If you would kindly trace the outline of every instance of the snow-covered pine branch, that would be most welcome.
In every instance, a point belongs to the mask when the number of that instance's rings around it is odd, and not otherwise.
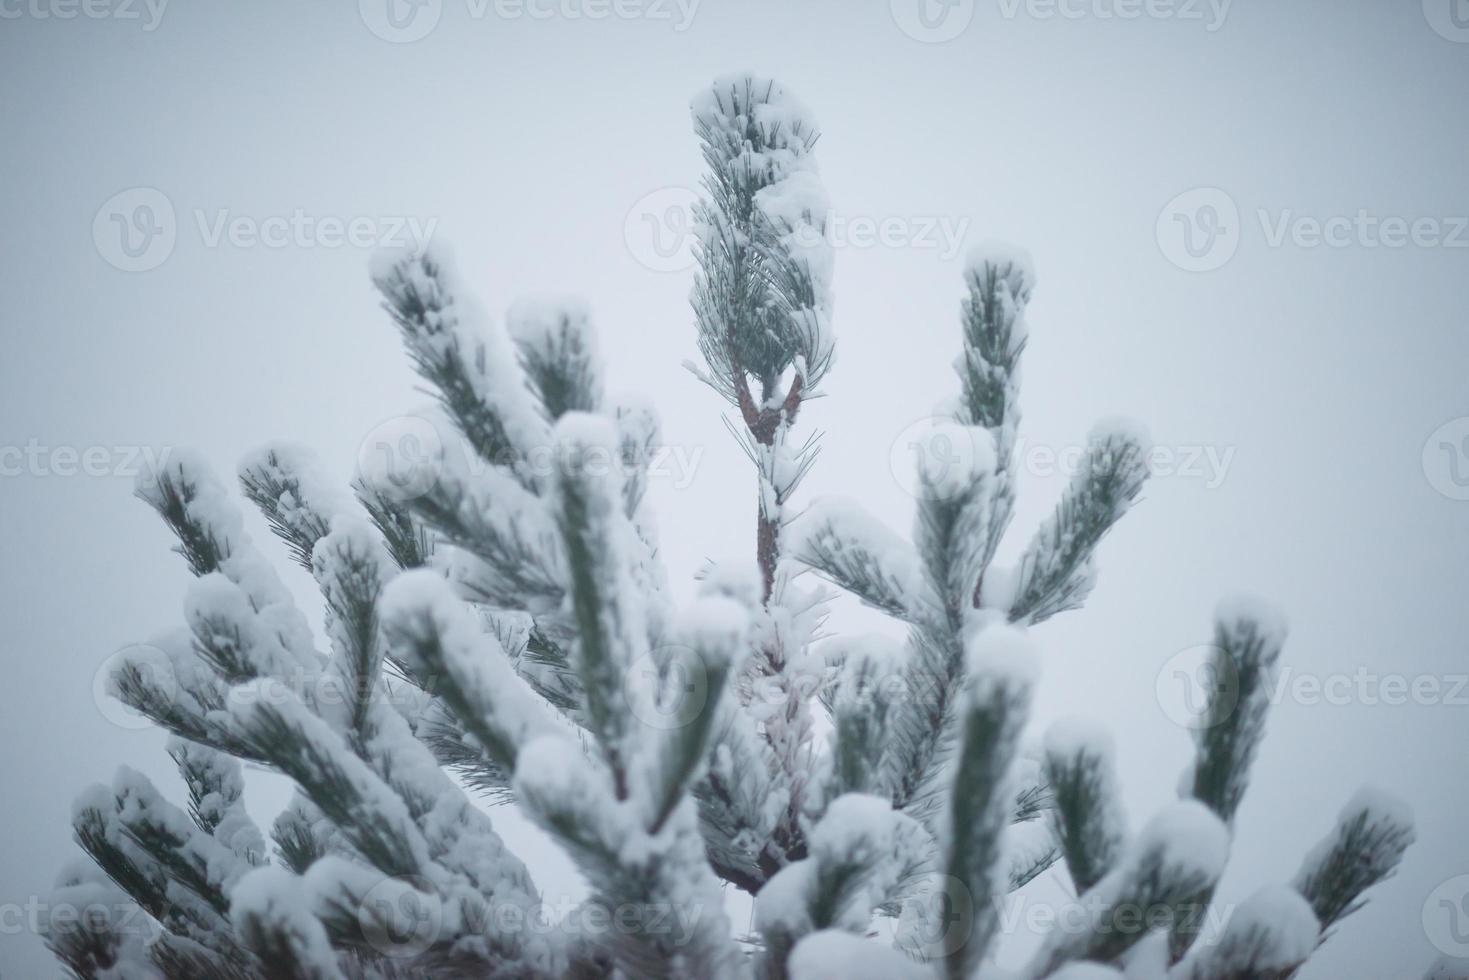
[[[707,166],[692,303],[703,379],[736,409],[730,426],[755,465],[755,538],[746,561],[709,566],[691,603],[672,609],[645,493],[660,427],[650,407],[610,397],[589,310],[571,297],[516,301],[501,324],[482,312],[442,249],[379,255],[371,274],[415,368],[439,404],[443,445],[422,488],[364,471],[348,487],[325,476],[308,451],[282,442],[250,453],[238,467],[239,490],[318,587],[325,629],[318,639],[224,486],[196,454],[176,453],[140,480],[138,493],[170,527],[191,573],[181,624],[119,658],[107,690],[166,730],[187,800],[176,806],[132,769],[84,792],[73,809],[74,836],[90,863],[65,869],[54,900],[116,910],[116,922],[41,921],[50,948],[77,978],[475,978],[964,978],[988,977],[1006,895],[1062,862],[1090,920],[1048,936],[1022,977],[1104,980],[1168,971],[1169,980],[1286,977],[1395,869],[1414,834],[1404,807],[1374,792],[1356,796],[1289,885],[1269,885],[1234,911],[1221,935],[1189,948],[1224,867],[1285,635],[1278,617],[1254,603],[1228,602],[1217,615],[1213,690],[1183,795],[1134,834],[1122,810],[1110,739],[1088,722],[1054,726],[1038,752],[1021,749],[1039,656],[1028,629],[1087,597],[1099,542],[1140,494],[1147,442],[1133,424],[1095,428],[1082,468],[1012,569],[993,566],[1014,507],[1020,361],[1035,273],[1024,251],[994,244],[976,249],[964,270],[956,410],[928,433],[910,540],[882,526],[853,501],[818,500],[796,519],[788,506],[816,451],[793,427],[832,364],[830,250],[812,117],[779,82],[742,74],[717,80],[691,107]],[[551,921],[532,872],[497,836],[488,806],[515,804],[573,859],[591,894],[566,920]],[[814,648],[827,594],[797,581],[807,568],[895,620],[907,638],[841,637]],[[245,761],[289,778],[294,794],[265,837],[246,812]],[[735,937],[721,883],[754,895],[754,935]]]

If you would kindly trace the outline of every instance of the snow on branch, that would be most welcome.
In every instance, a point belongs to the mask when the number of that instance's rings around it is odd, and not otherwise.
[[[576,628],[574,662],[586,699],[586,717],[613,774],[618,800],[627,798],[627,767],[633,754],[632,735],[636,709],[629,711],[629,698],[636,697],[638,689],[625,683],[633,664],[647,651],[647,635],[640,602],[631,587],[627,556],[629,529],[622,511],[620,483],[611,462],[617,458],[616,433],[608,420],[573,412],[556,423],[559,447],[554,487],[557,520],[564,548],[572,613]]]
[[[320,539],[326,535],[335,515],[351,512],[351,500],[323,475],[314,454],[303,447],[288,443],[274,443],[243,457],[238,468],[238,477],[243,492],[262,512],[273,530],[288,546],[298,564],[310,572],[312,551]]]
[[[547,420],[553,422],[568,412],[597,412],[601,406],[602,384],[596,338],[590,324],[590,312],[578,297],[525,297],[516,301],[507,313],[507,329],[519,352],[520,364]]]
[[[1089,914],[1088,929],[1056,929],[1022,974],[1027,978],[1046,977],[1067,962],[1080,960],[1113,961],[1142,939],[1148,931],[1144,925],[1179,916],[1199,894],[1210,891],[1223,872],[1229,848],[1229,832],[1214,814],[1197,801],[1180,801],[1161,810],[1143,829],[1116,867],[1079,899]]]
[[[902,620],[910,619],[914,603],[928,595],[915,548],[865,512],[855,501],[831,496],[815,499],[793,523],[788,540],[791,554],[836,585],[854,594],[863,602]]]
[[[380,613],[390,643],[412,675],[443,699],[456,718],[505,773],[513,772],[518,748],[536,735],[552,733],[557,728],[524,682],[515,675],[506,656],[440,576],[425,570],[402,574],[391,582],[381,598]]]
[[[1023,633],[1003,625],[972,632],[967,642],[967,674],[959,712],[960,725],[953,767],[953,781],[939,836],[944,853],[943,864],[948,876],[968,895],[972,918],[965,941],[945,956],[946,975],[955,980],[969,977],[988,953],[998,925],[998,902],[1008,890],[1008,869],[1002,866],[1002,838],[1011,813],[1010,775],[1025,722],[1037,670],[1037,653]]]
[[[445,410],[483,461],[512,470],[530,487],[537,483],[520,464],[532,451],[549,446],[548,426],[536,409],[505,330],[492,326],[477,303],[461,291],[445,249],[435,248],[421,252],[384,250],[374,257],[373,280],[384,298],[384,307],[400,328],[406,349],[420,375],[434,388]]]
[[[902,695],[902,647],[894,641],[880,636],[870,636],[849,641],[836,641],[842,651],[837,683],[830,708],[833,728],[829,743],[830,774],[827,794],[834,799],[844,793],[875,793],[890,797],[892,789],[883,782],[887,769],[880,763],[888,746],[890,718],[895,703]]]
[[[1341,809],[1334,830],[1307,854],[1292,884],[1310,904],[1320,924],[1323,942],[1333,926],[1365,905],[1364,892],[1392,875],[1415,836],[1412,813],[1403,802],[1379,790],[1362,789]]]
[[[310,670],[319,664],[308,626],[273,567],[242,531],[242,514],[199,455],[191,452],[175,452],[159,467],[139,473],[136,494],[155,509],[179,538],[178,549],[198,577],[217,571],[241,589],[264,626],[278,633],[283,646],[297,664]]]
[[[1021,559],[1015,593],[1009,614],[1013,621],[1035,624],[1066,610],[1078,608],[1092,589],[1095,580],[1094,553],[1099,542],[1136,499],[1147,476],[1148,440],[1139,428],[1130,423],[1107,423],[1094,428],[1082,464],[1052,515],[1040,527]]]
[[[1054,724],[1047,733],[1045,744],[1045,770],[1053,801],[1053,820],[1070,875],[1078,893],[1087,891],[1115,866],[1126,845],[1127,833],[1114,766],[1112,739],[1106,731],[1088,723],[1073,721]]]
[[[325,929],[313,913],[296,876],[281,868],[262,868],[251,873],[232,894],[230,917],[243,944],[254,953],[268,975],[286,980],[340,980],[343,976]]]
[[[1271,885],[1261,889],[1232,911],[1222,935],[1169,975],[1177,980],[1287,980],[1316,948],[1319,923],[1309,904],[1296,891],[1285,885]]]
[[[1237,598],[1221,603],[1215,618],[1215,630],[1209,670],[1215,681],[1210,687],[1208,703],[1195,731],[1197,751],[1193,772],[1192,795],[1212,808],[1227,822],[1232,821],[1247,786],[1250,766],[1263,736],[1277,665],[1287,632],[1283,617],[1272,608],[1256,600]]]
[[[836,928],[857,934],[864,933],[875,910],[893,899],[899,885],[921,862],[932,841],[915,821],[893,810],[887,800],[864,794],[847,794],[832,802],[809,836],[810,856],[786,866],[767,883],[755,901],[756,924],[766,940],[764,975],[774,978],[787,977],[787,959],[798,941],[809,933]]]

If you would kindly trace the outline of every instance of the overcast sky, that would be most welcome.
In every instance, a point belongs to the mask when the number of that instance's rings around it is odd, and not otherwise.
[[[1172,0],[954,0],[769,0],[619,0],[429,0],[152,4],[137,0],[0,0],[0,317],[0,602],[7,626],[0,691],[0,973],[24,978],[60,972],[13,911],[43,897],[70,856],[70,800],[124,762],[181,794],[158,732],[121,729],[92,696],[96,669],[117,648],[179,624],[187,573],[160,521],[129,494],[139,456],[196,446],[228,477],[241,453],[278,436],[313,445],[343,482],[373,428],[424,403],[365,273],[372,244],[424,233],[454,246],[464,275],[496,311],[521,292],[578,292],[595,312],[614,390],[640,392],[661,408],[670,463],[652,487],[670,579],[681,596],[700,561],[753,548],[754,474],[719,422],[724,405],[680,365],[694,354],[684,216],[701,164],[686,105],[713,75],[750,68],[785,80],[823,124],[817,154],[834,209],[837,367],[801,422],[824,432],[822,456],[802,492],[854,495],[899,529],[912,519],[906,431],[953,393],[964,243],[999,237],[1028,246],[1039,270],[1024,369],[1021,499],[1004,557],[1012,557],[1064,487],[1064,457],[1100,416],[1140,419],[1162,451],[1145,498],[1100,549],[1101,580],[1087,607],[1036,629],[1044,660],[1035,729],[1064,714],[1087,713],[1112,725],[1134,825],[1171,797],[1192,751],[1176,669],[1192,663],[1219,598],[1244,589],[1278,603],[1291,622],[1286,676],[1242,811],[1221,902],[1290,876],[1359,784],[1378,784],[1412,804],[1420,833],[1402,868],[1302,971],[1303,979],[1418,977],[1438,951],[1469,953],[1469,870],[1468,659],[1469,369],[1469,11],[1463,0]],[[568,862],[506,811],[494,817],[551,894],[579,889]],[[251,809],[267,824],[283,787],[252,776]],[[892,628],[839,600],[833,628]],[[285,571],[301,602],[317,608],[309,578]],[[253,534],[285,565],[285,554],[253,519]],[[1035,941],[1013,935],[1007,959]]]

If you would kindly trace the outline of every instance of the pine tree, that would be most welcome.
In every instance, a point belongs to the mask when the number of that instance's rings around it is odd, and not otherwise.
[[[1020,977],[1287,978],[1397,865],[1414,832],[1400,805],[1371,792],[1357,796],[1290,883],[1267,886],[1233,912],[1219,937],[1199,938],[1259,742],[1286,630],[1258,602],[1230,601],[1217,614],[1213,670],[1232,681],[1213,693],[1179,800],[1133,831],[1121,807],[1108,736],[1089,722],[1055,725],[1034,757],[1022,749],[1037,660],[1029,629],[1082,603],[1093,586],[1097,545],[1137,498],[1147,475],[1145,436],[1125,423],[1098,425],[1072,483],[1012,569],[993,564],[1013,511],[1019,379],[1034,273],[1024,252],[994,246],[974,252],[965,271],[957,409],[921,440],[911,541],[838,499],[791,506],[817,448],[796,429],[833,362],[831,254],[811,116],[778,82],[743,75],[719,80],[693,101],[693,121],[707,161],[693,302],[702,379],[734,408],[729,425],[756,469],[753,561],[705,568],[695,602],[671,608],[643,493],[658,422],[647,408],[607,401],[589,313],[571,299],[515,304],[502,327],[482,314],[441,250],[380,256],[372,276],[413,364],[461,441],[413,472],[360,473],[350,493],[337,489],[302,448],[270,445],[240,464],[239,487],[322,591],[324,651],[223,485],[195,455],[176,455],[140,480],[138,493],[167,523],[194,578],[181,627],[129,652],[110,675],[110,693],[166,730],[189,800],[177,806],[131,769],[79,797],[72,826],[88,859],[63,872],[53,904],[127,911],[95,921],[51,920],[46,941],[75,977],[979,977],[999,941],[1004,896],[1060,863],[1089,915],[1084,928],[1054,931]],[[530,871],[495,834],[489,808],[515,804],[573,857],[591,893],[569,919],[547,912]],[[829,594],[806,571],[902,623],[907,640],[816,638]],[[295,795],[265,835],[244,811],[243,762],[289,776]],[[724,911],[726,885],[754,896],[756,934],[738,938]]]

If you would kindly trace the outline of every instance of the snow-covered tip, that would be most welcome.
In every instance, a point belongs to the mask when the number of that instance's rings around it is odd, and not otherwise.
[[[572,296],[544,295],[520,298],[513,303],[507,314],[506,325],[530,384],[550,417],[556,417],[568,411],[591,411],[600,406],[602,395],[601,363],[588,309],[582,299]]]
[[[1411,830],[1414,825],[1414,814],[1410,803],[1393,794],[1376,786],[1363,786],[1356,791],[1339,812],[1338,823],[1345,824],[1361,819],[1368,825],[1389,825]]]
[[[461,649],[471,646],[482,634],[475,616],[454,593],[449,583],[436,572],[428,569],[415,569],[395,576],[382,590],[377,607],[378,617],[384,629],[390,636],[408,641],[396,644],[394,653],[412,659],[417,644],[434,638],[444,648]]]
[[[507,312],[506,324],[511,338],[521,347],[552,348],[556,345],[571,342],[590,354],[595,352],[595,339],[588,306],[582,297],[568,294],[539,294],[519,297],[512,303]]]
[[[232,538],[239,533],[242,519],[238,508],[233,505],[224,486],[217,478],[202,454],[192,449],[175,449],[159,460],[145,460],[136,477],[135,493],[172,523],[175,517],[187,518],[190,522],[207,525],[212,533]],[[171,508],[179,508],[183,513],[170,515]]]
[[[380,577],[389,577],[388,556],[382,545],[382,538],[369,523],[353,514],[341,514],[332,519],[328,533],[317,541],[312,552],[312,570],[317,581],[322,584],[359,575],[362,565],[375,566]]]
[[[1217,628],[1226,635],[1245,636],[1252,635],[1266,645],[1276,650],[1284,644],[1288,633],[1288,624],[1284,613],[1274,604],[1255,596],[1244,594],[1235,594],[1220,601],[1216,607],[1215,620]]]
[[[750,613],[746,606],[732,599],[718,596],[705,596],[695,600],[684,609],[678,617],[676,630],[681,642],[696,651],[707,669],[718,669],[727,667],[740,657],[746,647],[750,624]]]
[[[1146,467],[1146,459],[1152,448],[1152,439],[1148,427],[1138,420],[1123,416],[1111,416],[1100,419],[1092,425],[1088,435],[1088,443],[1093,452],[1112,446],[1119,450],[1124,447],[1129,447],[1140,459],[1140,463]]]
[[[753,555],[743,553],[729,558],[710,561],[699,573],[699,594],[710,596],[720,596],[733,600],[750,609],[754,609],[760,603],[762,584],[759,566]]]
[[[619,473],[619,439],[614,421],[602,416],[584,412],[568,412],[555,423],[553,435],[557,448],[555,463],[558,481],[592,482],[617,485]]]
[[[845,793],[832,802],[811,833],[811,845],[814,851],[840,852],[854,850],[853,842],[880,842],[892,836],[894,825],[894,812],[889,800],[874,795],[862,793]]]
[[[532,815],[542,821],[577,819],[599,827],[604,833],[610,826],[614,835],[632,831],[632,824],[623,825],[627,815],[614,811],[615,797],[605,771],[594,767],[577,742],[570,738],[558,735],[543,735],[531,739],[518,753],[512,786],[518,798]]]
[[[1018,304],[1023,305],[1037,281],[1032,258],[1028,250],[1020,246],[997,240],[988,240],[974,244],[966,255],[965,270],[966,277],[973,277],[984,281],[991,273],[1004,280],[1012,297]]]
[[[967,426],[948,419],[935,419],[920,432],[912,444],[916,460],[921,494],[932,499],[951,500],[961,495],[996,469],[996,453],[993,435],[985,427]]]
[[[185,618],[195,638],[196,650],[228,678],[267,676],[284,677],[291,670],[292,660],[268,622],[256,612],[247,593],[222,573],[212,572],[191,581],[186,590],[184,604]]]
[[[248,496],[263,506],[269,505],[281,521],[299,534],[322,521],[329,522],[334,516],[354,510],[351,498],[326,476],[316,454],[306,447],[291,442],[279,441],[267,444],[245,454],[238,463],[237,475]]]
[[[1230,836],[1225,824],[1205,805],[1194,800],[1182,800],[1167,805],[1158,811],[1142,829],[1135,845],[1135,854],[1155,856],[1160,864],[1183,873],[1196,875],[1212,884],[1222,875],[1228,856]]]
[[[374,251],[369,260],[369,273],[372,280],[383,293],[390,295],[406,284],[418,287],[421,293],[425,287],[436,288],[448,286],[453,283],[455,263],[452,249],[443,243],[435,241],[425,244],[412,244],[382,247]]]
[[[788,958],[787,965],[792,980],[920,980],[932,976],[927,965],[909,958],[894,948],[842,930],[829,929],[811,933],[798,942]]]
[[[885,635],[874,633],[864,633],[831,641],[826,648],[828,662],[839,663],[846,675],[873,678],[887,677],[901,669],[905,659],[905,649],[901,641]]]
[[[1069,964],[1050,976],[1052,980],[1124,980],[1124,974],[1115,969],[1101,964],[1088,962],[1082,962]]]
[[[341,977],[335,954],[321,922],[314,912],[301,879],[283,868],[262,866],[241,879],[230,893],[230,919],[243,945],[257,954],[266,968],[289,969],[292,977],[332,980]]]
[[[1295,889],[1283,884],[1273,884],[1261,888],[1232,912],[1221,937],[1202,954],[1194,977],[1231,976],[1282,976],[1306,961],[1316,947],[1320,937],[1320,924],[1309,903]]]
[[[967,681],[970,690],[977,696],[999,687],[1011,693],[1027,693],[1034,685],[1039,673],[1039,658],[1036,646],[1024,630],[1013,626],[991,623],[974,625],[966,630],[964,641],[966,653]]]
[[[1102,725],[1094,720],[1077,716],[1070,716],[1056,721],[1047,729],[1043,741],[1043,750],[1047,757],[1059,760],[1069,760],[1079,757],[1096,759],[1110,762],[1115,753],[1115,745],[1111,732]]]
[[[696,132],[708,129],[743,131],[752,124],[759,127],[765,146],[800,151],[808,148],[818,132],[816,120],[809,110],[783,85],[773,79],[750,72],[737,72],[719,76],[707,87],[695,94],[690,104]]]

